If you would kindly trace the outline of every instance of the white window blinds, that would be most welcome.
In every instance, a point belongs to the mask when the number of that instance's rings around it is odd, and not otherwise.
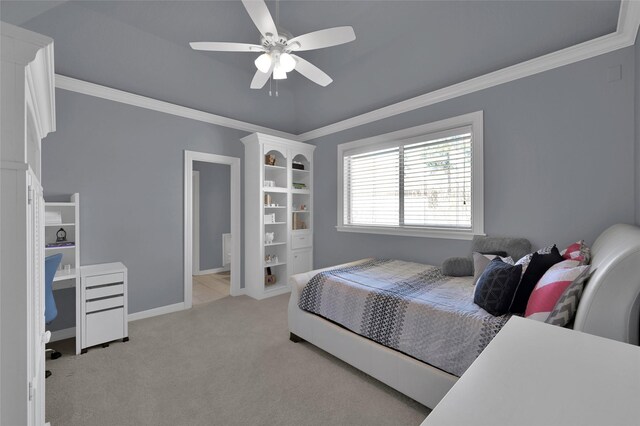
[[[470,125],[460,128],[423,136],[389,146],[360,149],[352,152],[346,151],[343,158],[343,200],[344,226],[378,226],[469,231],[473,230],[472,193],[472,133]]]
[[[413,226],[423,226],[437,228],[450,228],[472,230],[471,199],[471,172],[472,164],[471,133],[462,130],[459,134],[404,146],[404,221],[404,225]]]
[[[355,225],[378,225],[395,226],[399,225],[399,181],[400,163],[399,148],[395,147],[390,149],[386,149],[345,157],[344,166],[345,185],[344,196],[345,214],[344,223]]]

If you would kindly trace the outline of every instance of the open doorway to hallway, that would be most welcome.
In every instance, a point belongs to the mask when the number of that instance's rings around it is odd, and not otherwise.
[[[193,225],[192,240],[193,265],[192,269],[193,277],[192,283],[193,287],[192,296],[193,305],[211,302],[230,295],[231,267],[231,222],[230,203],[231,195],[230,191],[231,169],[230,165],[200,161],[194,161],[192,173],[193,179],[192,202],[193,209],[192,220]]]
[[[242,295],[244,289],[241,288],[241,253],[240,166],[240,158],[190,151],[185,151],[184,164],[184,305],[187,310],[194,304],[207,303],[224,297]]]

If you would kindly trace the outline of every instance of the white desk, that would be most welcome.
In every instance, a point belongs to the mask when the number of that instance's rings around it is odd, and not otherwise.
[[[421,426],[466,425],[536,425],[619,426],[640,424],[640,347],[513,316],[509,321],[425,420]]]

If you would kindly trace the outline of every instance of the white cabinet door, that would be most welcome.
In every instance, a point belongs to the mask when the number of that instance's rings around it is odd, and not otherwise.
[[[297,251],[292,251],[292,273],[293,275],[301,273],[307,272],[313,269],[312,264],[312,250],[301,250]]]

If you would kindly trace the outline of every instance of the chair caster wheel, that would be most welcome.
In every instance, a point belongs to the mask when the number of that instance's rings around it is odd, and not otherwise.
[[[124,337],[122,340],[122,342],[127,342],[129,341],[129,337]]]
[[[53,351],[55,352],[52,352],[50,358],[53,360],[60,358],[63,355],[59,352],[57,351]]]
[[[109,343],[103,343],[102,346],[102,348],[106,348],[109,347]]]
[[[88,351],[86,348],[81,350],[81,354],[86,354]]]

